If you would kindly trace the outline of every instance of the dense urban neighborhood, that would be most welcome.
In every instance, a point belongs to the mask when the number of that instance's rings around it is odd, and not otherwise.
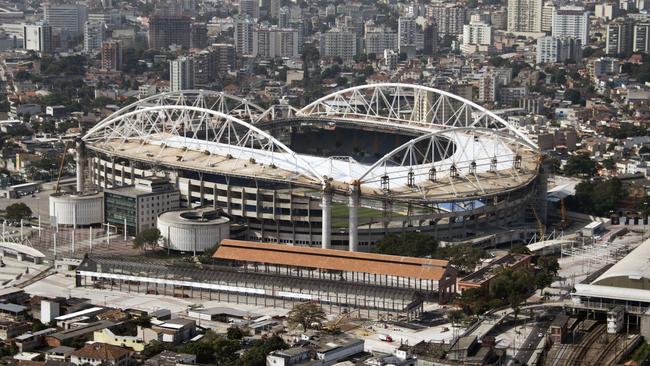
[[[0,0],[0,363],[4,366],[166,366],[209,365],[240,366],[650,365],[650,5],[643,0],[597,1],[523,0],[50,0],[42,1]]]

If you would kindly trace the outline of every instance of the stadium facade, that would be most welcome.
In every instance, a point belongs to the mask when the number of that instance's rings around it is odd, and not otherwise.
[[[470,240],[483,233],[517,227],[536,227],[544,222],[546,185],[536,144],[501,117],[467,100],[444,91],[410,84],[376,84],[355,87],[335,92],[299,109],[283,104],[264,109],[244,99],[213,91],[187,91],[164,93],[138,101],[106,118],[83,137],[91,183],[106,188],[132,184],[135,178],[166,176],[175,183],[188,207],[221,207],[232,221],[246,227],[245,239],[250,240],[365,251],[387,234],[409,230],[434,233],[441,240]]]

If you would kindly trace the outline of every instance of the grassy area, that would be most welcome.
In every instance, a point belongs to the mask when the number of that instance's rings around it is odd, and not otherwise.
[[[349,225],[349,209],[347,205],[340,203],[332,203],[332,228],[347,228]],[[362,225],[377,221],[376,219],[380,218],[384,215],[381,210],[363,207],[358,208],[359,225]],[[393,212],[393,216],[402,216],[400,215]]]
[[[647,356],[650,352],[650,346],[647,342],[643,342],[645,343],[640,344],[630,356],[629,359],[630,360],[636,361],[638,363],[646,359]]]

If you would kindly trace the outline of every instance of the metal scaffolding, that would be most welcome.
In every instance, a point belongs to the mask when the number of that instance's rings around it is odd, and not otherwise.
[[[582,239],[582,243],[570,242],[572,243],[562,245],[561,250],[562,256],[569,256],[587,261],[591,264],[598,264],[602,265],[607,264],[613,264],[617,262],[630,252],[629,244],[613,241],[615,242],[596,243],[593,239],[589,240]]]

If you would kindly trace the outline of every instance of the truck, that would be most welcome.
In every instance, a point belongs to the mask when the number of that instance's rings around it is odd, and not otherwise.
[[[386,334],[378,334],[379,341],[380,340],[386,342],[393,342],[393,340],[391,336]]]

